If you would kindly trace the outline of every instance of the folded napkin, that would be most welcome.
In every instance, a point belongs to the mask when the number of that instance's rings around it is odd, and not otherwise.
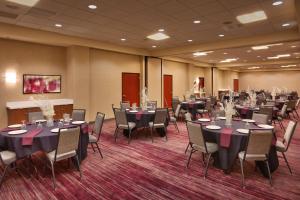
[[[0,131],[1,132],[7,132],[21,129],[19,128],[12,128],[6,127],[8,128],[5,128],[1,130]]]
[[[23,147],[25,145],[32,145],[33,142],[33,138],[41,132],[42,132],[43,129],[41,128],[37,129],[35,129],[30,131],[24,135],[23,135],[22,139],[22,143]]]
[[[140,111],[136,113],[136,120],[140,120],[142,117],[143,112],[141,111]]]
[[[231,136],[233,132],[233,129],[229,128],[224,128],[221,130],[220,141],[220,146],[223,147],[228,148],[230,145],[231,140]]]

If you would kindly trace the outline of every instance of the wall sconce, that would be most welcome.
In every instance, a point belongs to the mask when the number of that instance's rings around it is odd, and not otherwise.
[[[12,71],[7,71],[5,74],[5,82],[9,84],[15,84],[17,79],[16,76],[16,72]]]

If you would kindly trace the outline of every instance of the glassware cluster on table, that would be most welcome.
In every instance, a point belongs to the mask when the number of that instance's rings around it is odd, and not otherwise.
[[[69,125],[72,119],[70,118],[70,114],[64,113],[63,116],[63,118],[59,120],[57,124],[58,128],[62,128],[65,125]],[[37,126],[37,128],[43,128],[43,121],[39,120],[34,120],[36,119],[32,120],[31,124],[32,122],[32,124]],[[21,129],[26,129],[26,121],[24,120],[22,120],[22,124]]]

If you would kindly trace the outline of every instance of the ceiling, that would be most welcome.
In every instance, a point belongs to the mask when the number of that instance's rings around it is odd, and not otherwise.
[[[294,4],[294,0],[284,0],[283,4],[279,6],[272,6],[273,0],[41,0],[33,7],[27,7],[9,2],[6,0],[0,0],[0,22],[12,24],[31,28],[60,33],[67,35],[83,37],[113,44],[135,48],[140,48],[150,50],[156,50],[181,47],[199,44],[247,37],[278,32],[282,32],[288,29],[296,29],[298,26],[296,18],[296,13]],[[175,56],[179,58],[192,59],[198,61],[209,63],[217,63],[224,58],[239,57],[238,62],[256,62],[261,61],[268,56],[272,56],[286,52],[295,53],[300,52],[300,42],[295,41],[279,46],[274,46],[269,50],[253,51],[250,53],[246,52],[251,47],[244,47],[220,50],[216,50],[207,56],[203,57],[194,57],[190,52],[177,55]],[[238,23],[236,16],[242,14],[258,10],[264,10],[268,18],[267,20],[244,25]],[[146,40],[146,36],[158,32],[162,27],[171,38],[161,41]],[[91,4],[97,5],[98,9],[92,10],[87,7]],[[201,20],[200,24],[194,24],[193,20]],[[283,27],[283,23],[289,23],[291,26]],[[54,25],[58,23],[63,26],[59,28]],[[292,54],[294,59],[299,56]],[[225,37],[218,37],[222,33]],[[120,41],[124,37],[127,41]],[[289,46],[296,46],[294,49]],[[224,56],[224,52],[229,53]],[[155,49],[151,46],[156,45]],[[189,43],[188,40],[194,40]]]

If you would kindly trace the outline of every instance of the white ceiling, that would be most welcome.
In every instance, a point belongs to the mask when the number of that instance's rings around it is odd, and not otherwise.
[[[151,50],[153,45],[157,45],[157,49],[171,48],[193,44],[198,44],[218,41],[271,33],[278,32],[297,27],[295,13],[294,0],[284,0],[283,5],[277,6],[272,6],[272,0],[41,0],[32,8],[26,7],[16,4],[11,3],[5,0],[0,0],[0,22],[12,24],[75,36],[89,38],[114,44]],[[290,44],[287,44],[282,47],[277,47],[269,51],[259,51],[251,53],[245,53],[248,48],[240,48],[234,49],[218,50],[206,57],[193,58],[190,54],[182,54],[177,56],[183,58],[187,58],[205,62],[217,62],[224,58],[233,56],[238,57],[242,60],[253,61],[259,61],[268,56],[288,50]],[[268,16],[267,20],[246,25],[239,24],[236,19],[237,15],[258,10],[264,10]],[[154,41],[146,39],[146,36],[156,32],[162,27],[165,31],[172,38],[162,41]],[[88,9],[88,4],[94,4],[99,7],[95,10]],[[12,16],[6,17],[1,17],[1,12],[9,13]],[[300,51],[300,44],[296,42],[297,48],[290,51]],[[290,27],[282,27],[282,23],[291,23]],[[194,24],[192,20],[201,20],[201,24]],[[54,26],[57,23],[62,24],[63,28],[58,28]],[[224,34],[226,37],[219,38],[218,34]],[[193,39],[192,43],[187,42],[188,39]],[[125,42],[121,41],[120,38],[126,38]],[[228,52],[226,56],[221,53]],[[262,58],[257,58],[258,54]]]

